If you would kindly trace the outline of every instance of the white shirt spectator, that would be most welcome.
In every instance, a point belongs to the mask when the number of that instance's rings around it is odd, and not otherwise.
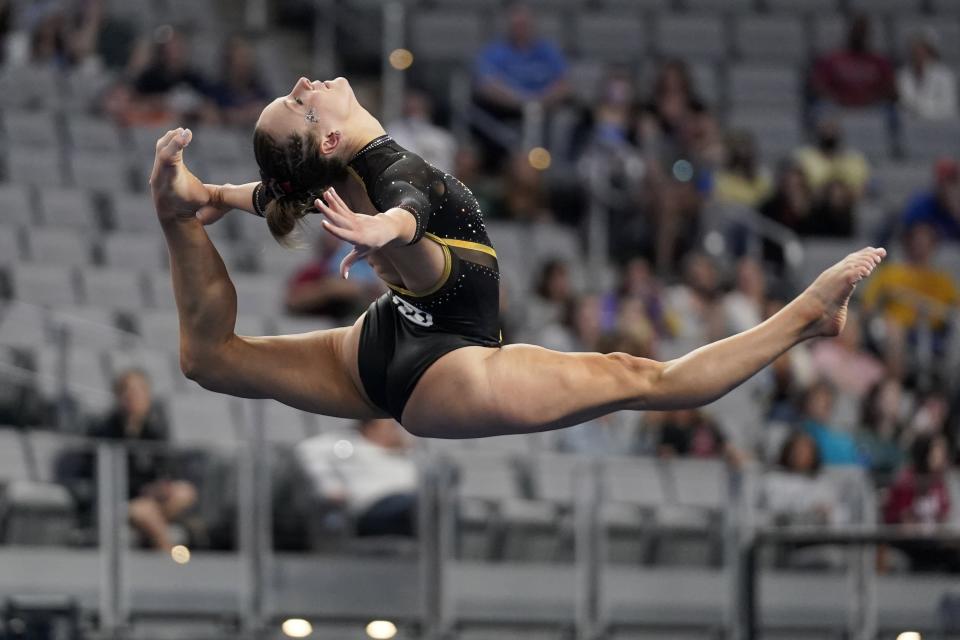
[[[403,147],[421,156],[426,162],[443,171],[452,171],[456,149],[456,142],[452,134],[426,120],[415,117],[409,117],[397,121],[389,125],[387,129],[393,139]]]
[[[336,501],[344,500],[348,511],[353,515],[358,516],[382,499],[392,495],[417,492],[417,472],[415,464],[408,452],[381,446],[362,437],[347,437],[335,434],[323,434],[303,441],[295,447],[296,457],[311,480],[317,493]]]
[[[920,76],[916,75],[909,65],[902,66],[897,76],[897,86],[901,104],[910,113],[925,119],[939,120],[957,117],[958,113],[957,88],[957,77],[950,68],[939,62],[931,62]]]

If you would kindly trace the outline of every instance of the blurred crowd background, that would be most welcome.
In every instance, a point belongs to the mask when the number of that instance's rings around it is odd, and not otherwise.
[[[512,461],[553,453],[651,460],[710,459],[734,471],[762,470],[757,506],[775,523],[845,524],[854,520],[831,470],[859,469],[875,493],[868,522],[913,525],[960,523],[954,472],[960,462],[960,183],[957,73],[960,62],[960,6],[950,0],[717,0],[411,1],[385,19],[382,3],[359,0],[320,4],[289,0],[268,3],[262,16],[249,3],[125,0],[0,1],[0,117],[3,127],[3,181],[0,185],[0,424],[0,478],[9,480],[0,540],[28,543],[13,517],[31,501],[10,489],[20,480],[60,484],[68,495],[67,524],[49,535],[57,544],[95,544],[95,466],[87,437],[132,441],[128,467],[129,520],[142,547],[235,548],[228,476],[231,458],[215,448],[246,437],[237,402],[196,389],[178,372],[176,318],[163,248],[145,186],[155,139],[169,127],[191,126],[196,136],[186,161],[203,181],[242,183],[258,179],[249,141],[260,110],[301,76],[344,75],[398,142],[464,181],[476,193],[501,260],[503,338],[568,351],[619,351],[664,360],[753,326],[782,307],[825,267],[862,245],[886,246],[890,257],[856,292],[842,337],[799,345],[725,399],[699,410],[618,414],[554,434],[484,443],[414,443],[395,423],[345,424],[270,405],[266,437],[284,448],[277,467],[274,542],[281,549],[319,548],[343,535],[415,536],[417,452],[430,447],[497,454]],[[304,230],[304,248],[291,252],[272,246],[261,220],[236,211],[209,229],[235,280],[239,297],[239,334],[294,332],[349,323],[384,289],[372,272],[355,266],[349,281],[338,279],[337,264],[348,249],[331,237]],[[881,571],[960,569],[960,549],[946,544],[904,544],[877,557]],[[830,549],[786,549],[780,563],[836,567]],[[522,463],[515,490],[524,495]]]

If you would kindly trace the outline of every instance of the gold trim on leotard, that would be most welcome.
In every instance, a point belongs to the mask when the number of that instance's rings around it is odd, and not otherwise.
[[[439,238],[438,236],[437,240],[443,243],[451,246],[474,250],[487,254],[495,258],[498,258],[496,251],[490,246],[475,242],[448,238]]]
[[[425,233],[424,237],[429,239],[440,245],[444,254],[444,266],[442,274],[437,283],[426,291],[420,292],[416,292],[385,282],[389,288],[396,292],[409,297],[420,298],[433,294],[444,286],[449,279],[452,269],[452,259],[450,249],[444,241],[444,240],[430,233]]]

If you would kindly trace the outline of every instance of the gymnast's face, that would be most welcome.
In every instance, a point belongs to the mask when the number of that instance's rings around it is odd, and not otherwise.
[[[289,94],[277,98],[264,109],[256,126],[278,139],[282,139],[292,134],[315,134],[322,140],[321,149],[322,153],[332,153],[339,146],[343,128],[358,105],[352,88],[345,78],[339,77],[329,81],[311,81],[301,76]]]

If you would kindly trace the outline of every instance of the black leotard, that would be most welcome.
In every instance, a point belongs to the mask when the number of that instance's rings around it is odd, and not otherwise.
[[[415,154],[402,148],[388,136],[381,136],[362,149],[349,164],[349,173],[362,183],[370,200],[379,212],[398,207],[413,213],[418,223],[413,243],[426,238],[441,245],[445,255],[445,266],[441,280],[427,291],[413,292],[391,284],[389,291],[371,304],[364,320],[360,340],[358,361],[360,377],[370,399],[400,422],[406,403],[420,378],[431,364],[450,351],[467,346],[496,347],[500,345],[499,318],[499,276],[496,254],[487,234],[477,200],[466,186],[451,174],[440,171]]]

